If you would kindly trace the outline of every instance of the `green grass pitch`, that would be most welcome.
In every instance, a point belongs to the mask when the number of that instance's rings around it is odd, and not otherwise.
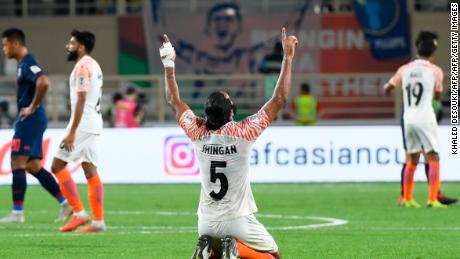
[[[397,206],[399,183],[340,183],[312,184],[253,184],[253,190],[259,209],[259,219],[271,232],[278,244],[283,258],[460,258],[460,203],[446,209],[404,209]],[[53,222],[58,210],[58,204],[39,186],[28,186],[26,200],[26,223],[15,225],[0,225],[0,258],[190,258],[197,239],[195,212],[198,204],[199,185],[106,185],[106,214],[107,232],[102,234],[91,234],[59,233],[57,229],[61,225]],[[0,213],[5,214],[10,210],[10,186],[0,186]],[[427,183],[417,182],[415,188],[415,199],[424,204],[426,200]],[[460,197],[460,183],[443,183],[442,187],[448,195]],[[87,210],[86,186],[79,186]],[[313,217],[331,218],[318,219]]]

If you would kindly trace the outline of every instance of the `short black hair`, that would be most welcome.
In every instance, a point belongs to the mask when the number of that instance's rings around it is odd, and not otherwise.
[[[128,87],[130,88],[127,88],[126,93],[125,91],[126,95],[130,95],[134,93],[138,93],[137,92],[136,88],[132,87]]]
[[[435,33],[428,31],[421,31],[418,35],[416,42],[417,54],[420,56],[425,57],[429,57],[433,55],[436,50],[438,37]]]
[[[309,94],[310,90],[310,84],[308,83],[302,83],[301,86],[301,91],[304,92],[308,92]]]
[[[8,113],[9,109],[9,104],[6,100],[2,100],[1,102],[0,100],[0,112]]]
[[[112,96],[112,102],[115,103],[120,100],[123,99],[123,95],[121,93],[117,92],[115,92]]]
[[[87,53],[91,53],[94,48],[95,44],[95,36],[93,33],[86,31],[79,31],[74,29],[71,33],[71,36],[75,37],[76,41],[79,43],[84,45]]]
[[[2,38],[5,38],[9,41],[17,41],[22,45],[24,46],[25,44],[25,36],[24,32],[20,29],[16,28],[9,28],[2,33]]]

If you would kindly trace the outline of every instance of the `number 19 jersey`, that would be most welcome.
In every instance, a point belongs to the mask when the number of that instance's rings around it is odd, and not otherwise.
[[[204,120],[196,116],[191,110],[187,110],[181,116],[179,123],[194,145],[200,169],[201,177],[201,188],[200,201],[198,211],[199,218],[215,221],[223,221],[249,215],[257,212],[257,207],[252,193],[248,171],[251,148],[255,141],[270,123],[269,117],[263,110],[239,122],[231,121],[226,124],[216,131],[207,130],[205,124]]]
[[[71,118],[66,130],[70,130],[74,117],[78,93],[79,92],[86,92],[86,97],[83,114],[79,126],[77,130],[80,131],[95,134],[101,134],[103,125],[100,103],[101,103],[103,79],[102,71],[96,60],[89,56],[83,56],[76,64],[70,76],[69,85],[70,89],[71,111]]]
[[[389,83],[395,86],[401,86],[403,91],[404,113],[404,119],[405,123],[436,123],[436,117],[432,105],[434,91],[438,92],[442,92],[443,88],[442,82],[443,80],[443,72],[439,67],[426,60],[417,59],[409,63],[400,67],[395,75],[390,79]]]

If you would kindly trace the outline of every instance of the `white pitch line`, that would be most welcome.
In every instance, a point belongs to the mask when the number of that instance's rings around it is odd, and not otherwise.
[[[130,235],[135,234],[150,235],[154,234],[175,233],[196,233],[196,227],[190,230],[186,229],[181,230],[177,229],[173,231],[166,231],[162,230],[154,231],[156,230],[127,231],[123,231],[111,232],[110,230],[115,227],[109,227],[108,232],[102,233],[91,233],[87,234],[69,233],[35,233],[13,234],[9,234],[9,237],[61,237],[72,238],[79,237],[82,235],[86,236],[87,235],[99,236],[100,235]],[[392,228],[389,230],[413,231],[434,231],[432,230],[441,231],[459,231],[460,227],[451,228],[447,227],[444,228],[440,227],[431,228],[417,227],[402,227],[400,228]],[[341,229],[348,231],[352,230],[363,231],[368,230],[385,231],[389,229],[383,227],[381,228],[369,228],[351,229],[349,228],[345,229]]]
[[[314,229],[327,227],[331,227],[348,224],[347,220],[332,218],[325,217],[303,216],[305,217],[299,216],[284,216],[286,217],[281,217],[281,219],[300,219],[298,220],[304,219],[321,221],[325,221],[328,223],[316,224],[310,224],[304,225],[290,226],[268,227],[267,228],[267,229],[274,230],[289,230],[310,229]],[[261,214],[260,217],[279,216],[277,215],[267,215]]]
[[[121,211],[110,211],[106,212],[109,214],[120,215],[152,215],[171,216],[195,216],[197,215],[196,212],[183,212],[163,211],[125,211],[119,210]]]
[[[460,230],[460,226],[456,226],[448,227],[449,226],[443,227],[425,227],[421,226],[417,227],[418,226],[410,227],[374,227],[370,226],[372,227],[352,227],[354,228],[347,227],[343,230],[352,231],[364,231],[368,230],[375,231],[458,231]]]
[[[267,229],[274,230],[296,230],[313,229],[343,225],[348,223],[348,221],[340,219],[320,217],[289,215],[269,214],[257,214],[257,217],[262,218],[282,219],[301,220],[308,220],[325,221],[326,223],[289,226],[279,226],[267,227]],[[108,232],[103,234],[147,234],[170,233],[185,233],[196,232],[196,226],[130,226],[117,225],[113,226],[108,226]],[[108,211],[107,214],[122,215],[149,215],[172,216],[196,216],[196,213],[188,212],[155,211],[154,211]],[[56,233],[26,233],[24,234],[10,234],[11,236],[30,237],[54,236],[58,235],[71,237],[75,236],[79,236],[79,234],[72,233],[68,234]],[[25,226],[23,225],[16,227],[22,229],[33,229],[37,230],[42,229],[51,229],[48,225],[41,224],[36,224],[31,226]],[[33,213],[49,213],[49,211],[40,210],[42,211],[30,211]],[[6,226],[0,226],[0,229],[6,229]],[[120,231],[112,232],[109,230],[122,230]]]
[[[317,224],[313,224],[290,226],[268,227],[266,229],[275,230],[284,230],[307,229],[313,229],[325,227],[330,227],[348,224],[347,220],[332,218],[325,217],[305,216],[290,215],[270,214],[257,214],[258,219],[259,218],[287,219],[296,220],[310,220],[325,221],[328,223]],[[141,215],[150,214],[157,215],[180,216],[187,216],[196,215],[196,213],[184,212],[176,212],[154,211],[112,211],[111,213],[115,214],[126,215]]]

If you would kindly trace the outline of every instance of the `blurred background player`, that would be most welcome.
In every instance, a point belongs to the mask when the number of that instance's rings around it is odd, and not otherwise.
[[[33,175],[50,194],[57,199],[61,206],[57,221],[64,221],[71,212],[70,207],[62,194],[56,181],[50,173],[42,167],[42,144],[43,134],[47,126],[47,117],[44,109],[41,104],[49,85],[49,80],[32,54],[29,54],[25,44],[25,35],[22,30],[15,28],[6,29],[2,34],[2,41],[3,51],[6,57],[10,59],[16,59],[18,63],[16,76],[17,78],[17,102],[18,114],[15,124],[15,130],[11,147],[12,190],[13,206],[12,213],[1,219],[0,223],[5,223],[24,222],[24,201],[27,184],[26,179],[26,171]]]
[[[253,197],[248,176],[249,156],[252,144],[275,118],[277,114],[287,102],[291,81],[292,60],[294,56],[297,39],[293,36],[287,37],[284,27],[282,33],[282,41],[284,52],[284,59],[279,79],[272,98],[256,113],[240,122],[232,121],[235,114],[235,106],[226,92],[221,91],[211,93],[207,100],[205,108],[206,119],[204,120],[196,116],[186,103],[181,101],[175,75],[174,67],[175,51],[165,34],[163,45],[160,49],[160,55],[165,68],[166,92],[167,101],[174,112],[180,125],[194,144],[200,163],[202,187],[198,212],[198,226],[199,238],[196,250],[192,258],[210,258],[213,246],[219,246],[217,241],[222,240],[222,258],[280,258],[278,248],[273,238],[261,223],[259,223],[254,215],[258,211]]]
[[[2,128],[5,123],[6,127],[6,128],[10,128],[14,123],[14,119],[9,113],[9,105],[8,101],[4,100],[2,101],[0,101],[0,128]]]
[[[138,102],[138,94],[137,90],[133,87],[129,87],[126,91],[126,98],[123,98],[117,101],[115,105],[115,127],[120,128],[139,128],[144,117],[144,111],[141,106]]]
[[[68,162],[81,162],[88,184],[88,194],[91,210],[93,216],[91,225],[76,231],[80,233],[89,232],[105,232],[103,201],[104,203],[104,188],[97,171],[100,135],[102,131],[103,124],[100,103],[102,93],[103,77],[101,69],[97,61],[90,56],[95,44],[95,36],[92,32],[72,30],[70,42],[66,45],[68,61],[75,61],[76,65],[71,73],[69,82],[71,106],[71,118],[66,129],[67,135],[62,141],[53,161],[52,170],[57,177],[63,193],[72,207],[74,215],[68,223],[59,229],[63,232],[72,231],[85,224],[89,221],[89,217],[84,208],[79,196],[76,185],[66,167]]]
[[[300,87],[299,94],[292,103],[290,109],[289,117],[294,118],[296,126],[311,126],[316,125],[317,118],[318,104],[317,98],[311,94],[310,89],[310,83],[302,83]]]
[[[115,116],[116,104],[118,101],[123,99],[123,95],[120,93],[118,92],[114,92],[116,93],[112,94],[112,101],[108,109],[106,110],[105,115],[105,120],[108,122],[108,126],[111,127],[115,127]]]
[[[406,162],[403,175],[403,193],[402,206],[417,208],[422,207],[413,199],[414,179],[414,175],[421,152],[425,152],[425,158],[429,165],[428,181],[429,185],[429,191],[427,205],[434,208],[444,208],[448,207],[438,201],[438,197],[440,186],[439,145],[436,116],[433,109],[432,102],[433,98],[440,99],[442,95],[443,87],[442,83],[443,79],[443,72],[439,67],[431,63],[434,58],[434,54],[437,44],[437,39],[436,35],[430,32],[422,31],[419,35],[416,42],[417,52],[417,58],[409,63],[400,67],[396,73],[385,86],[385,92],[390,92],[396,87],[402,86],[404,107],[403,118],[403,127],[406,150]]]

